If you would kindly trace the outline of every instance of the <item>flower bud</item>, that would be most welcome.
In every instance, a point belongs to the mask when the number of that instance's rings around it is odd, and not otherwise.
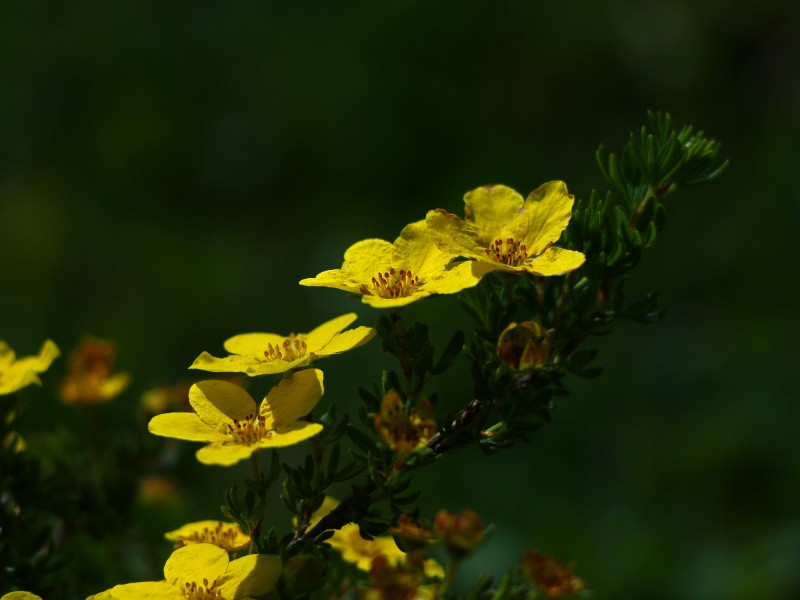
[[[565,565],[556,559],[535,550],[530,550],[522,557],[522,571],[548,598],[559,598],[579,592],[585,587],[584,581],[573,574],[571,566]]]

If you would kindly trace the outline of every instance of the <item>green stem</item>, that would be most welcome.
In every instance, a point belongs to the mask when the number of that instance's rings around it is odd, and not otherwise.
[[[261,499],[265,498],[267,489],[265,483],[265,478],[259,466],[257,458],[257,452],[250,455],[249,463],[250,463],[254,478],[259,487],[258,495]],[[256,519],[251,528],[250,535],[251,539],[249,549],[249,555],[257,552],[257,541],[260,536],[263,519],[263,512]]]

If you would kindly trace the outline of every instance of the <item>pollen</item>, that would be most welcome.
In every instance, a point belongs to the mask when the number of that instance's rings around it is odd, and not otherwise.
[[[419,277],[412,274],[411,270],[397,269],[392,268],[382,273],[378,273],[371,281],[371,289],[364,284],[360,290],[362,294],[371,295],[376,295],[383,298],[401,298],[411,296],[420,284]]]
[[[282,360],[289,362],[296,360],[305,356],[307,352],[307,344],[304,340],[293,333],[291,333],[282,343],[274,346],[270,343],[267,350],[264,351],[264,355],[269,361]]]
[[[243,420],[234,419],[232,424],[227,425],[227,432],[231,437],[233,442],[242,445],[251,445],[266,437],[271,437],[274,431],[266,426],[266,417],[262,415],[247,415]]]
[[[204,600],[225,599],[217,588],[217,579],[210,583],[207,579],[203,579],[202,585],[195,582],[186,583],[183,590],[184,597],[190,600]]]
[[[521,266],[528,258],[527,248],[525,244],[516,241],[510,237],[505,240],[498,239],[491,243],[489,248],[485,251],[488,257],[502,264],[514,267]]]
[[[180,539],[179,542],[183,545],[190,543],[209,543],[219,547],[228,549],[235,548],[238,541],[239,534],[236,529],[219,521],[214,528],[205,527],[200,531],[196,531]]]

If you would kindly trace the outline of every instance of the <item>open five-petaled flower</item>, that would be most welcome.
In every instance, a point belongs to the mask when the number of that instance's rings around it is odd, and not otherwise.
[[[492,269],[516,272],[526,272],[538,275],[561,275],[580,267],[586,259],[580,252],[552,246],[569,223],[574,199],[563,182],[553,181],[544,184],[529,194],[525,201],[514,189],[501,185],[481,187],[465,194],[465,220],[441,209],[429,211],[426,218],[428,229],[442,250],[480,261]]]
[[[330,287],[360,294],[363,302],[379,308],[396,308],[435,294],[451,294],[476,285],[481,279],[475,275],[469,262],[451,263],[454,255],[440,250],[429,234],[424,219],[406,226],[394,243],[379,239],[368,239],[360,241],[349,247],[344,255],[344,262],[341,268],[325,271],[315,277],[301,280],[299,284],[307,286]]]
[[[322,425],[304,420],[323,395],[323,373],[316,369],[308,369],[294,373],[272,388],[259,407],[248,393],[238,385],[220,380],[207,380],[196,383],[190,388],[189,399],[195,412],[166,413],[153,417],[148,426],[150,432],[156,435],[192,441],[203,441],[209,444],[197,451],[197,458],[201,463],[228,466],[249,458],[255,452],[269,448],[293,445],[312,437],[322,430]]]
[[[59,350],[55,343],[50,340],[44,342],[37,356],[28,356],[17,359],[15,353],[7,343],[0,339],[0,395],[10,394],[31,384],[41,384],[38,374],[47,370],[51,364],[60,354]]]
[[[369,327],[360,326],[346,331],[341,331],[357,319],[356,313],[348,313],[324,323],[308,333],[290,334],[286,336],[270,333],[249,333],[237,335],[225,341],[224,347],[232,355],[222,358],[217,358],[204,351],[189,368],[213,372],[240,372],[250,376],[281,373],[296,368],[305,366],[318,359],[347,351],[363,345],[374,337],[376,331]]]
[[[207,599],[242,600],[254,597],[263,597],[275,588],[281,572],[281,560],[277,555],[251,554],[231,561],[226,550],[211,544],[202,543],[185,546],[174,551],[164,566],[165,581],[143,582],[118,585],[104,592],[91,596],[86,600],[137,600],[144,598],[163,600],[184,599],[203,600]]]

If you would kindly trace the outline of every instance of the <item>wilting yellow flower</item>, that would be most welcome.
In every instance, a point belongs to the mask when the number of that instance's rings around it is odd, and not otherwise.
[[[559,598],[579,592],[585,587],[584,581],[573,574],[571,566],[567,566],[554,558],[534,550],[530,550],[524,554],[522,561],[522,572],[544,592],[549,598]]]
[[[452,294],[476,285],[481,278],[474,274],[470,262],[451,263],[454,254],[441,251],[429,234],[424,219],[406,226],[394,243],[379,239],[362,240],[351,246],[345,253],[342,268],[322,272],[315,277],[301,280],[300,285],[335,288],[362,295],[362,301],[378,308],[396,308],[435,294]]]
[[[112,374],[116,348],[115,344],[107,341],[91,337],[85,337],[70,355],[70,366],[68,375],[62,380],[59,390],[60,397],[66,404],[79,405],[99,404],[108,401],[123,391],[128,385],[131,377],[126,373],[120,373]]]
[[[277,555],[251,554],[231,561],[226,550],[210,544],[194,544],[177,549],[171,554],[164,567],[165,580],[118,585],[104,592],[91,596],[86,600],[138,600],[142,598],[168,599],[209,599],[240,600],[264,596],[274,589],[281,573],[281,560]]]
[[[447,551],[451,554],[457,556],[465,556],[474,550],[484,539],[484,529],[479,515],[474,510],[466,509],[459,514],[454,515],[442,510],[437,513],[434,523],[435,528],[440,535]]]
[[[499,338],[497,348],[497,353],[500,360],[515,371],[532,369],[545,365],[550,356],[552,345],[539,324],[534,321],[524,321],[519,323],[513,322],[504,329]]]
[[[465,194],[465,221],[441,209],[429,211],[426,218],[428,229],[442,250],[479,261],[494,269],[515,272],[526,272],[538,275],[560,275],[581,267],[586,257],[580,252],[552,246],[569,223],[574,199],[563,182],[554,181],[546,183],[529,194],[527,200],[511,188],[501,185],[481,187]]]
[[[250,543],[250,536],[242,531],[238,524],[211,520],[205,520],[186,524],[178,529],[165,534],[165,538],[182,546],[200,543],[209,543],[227,550],[239,550]]]
[[[356,597],[360,600],[433,600],[438,598],[438,584],[425,585],[426,575],[424,567],[424,560],[420,554],[415,553],[408,556],[408,560],[403,563],[393,564],[384,556],[379,556],[373,559],[370,567],[371,583],[371,588],[356,588]]]
[[[223,380],[207,380],[196,383],[190,388],[189,399],[195,412],[164,413],[151,418],[148,427],[150,432],[156,435],[192,441],[210,442],[197,452],[197,458],[201,463],[228,466],[249,458],[255,452],[269,448],[294,445],[318,434],[322,429],[322,425],[303,420],[319,401],[323,393],[323,373],[316,369],[308,369],[294,373],[272,388],[259,407],[243,388]]]
[[[37,356],[28,356],[17,359],[15,353],[7,343],[0,339],[0,395],[10,394],[31,384],[41,385],[38,374],[47,370],[51,364],[61,353],[55,343],[50,340],[44,342]]]
[[[406,404],[395,389],[391,389],[382,400],[380,412],[376,414],[374,421],[374,429],[395,452],[406,453],[424,448],[427,443],[436,431],[436,424],[433,406],[427,399],[423,398],[420,403],[418,411],[416,408],[406,409]]]
[[[224,347],[232,355],[224,358],[217,358],[204,351],[189,368],[213,372],[240,372],[252,376],[281,373],[293,369],[305,366],[316,360],[353,349],[364,344],[373,338],[376,332],[373,328],[361,326],[345,331],[341,331],[357,319],[356,313],[349,313],[326,322],[309,333],[291,334],[286,336],[270,333],[252,333],[237,335],[225,341]]]

